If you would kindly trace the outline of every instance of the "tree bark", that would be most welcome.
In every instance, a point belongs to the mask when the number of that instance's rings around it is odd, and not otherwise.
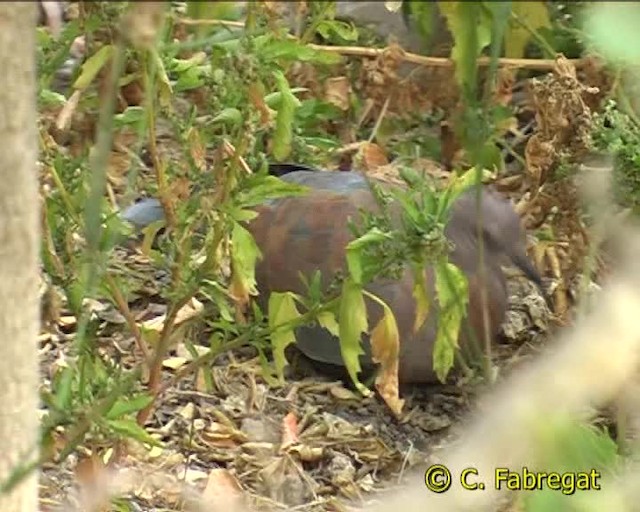
[[[40,239],[37,167],[37,142],[35,35],[37,4],[30,2],[1,2],[0,7],[0,485],[4,485],[22,465],[35,461],[39,451],[38,390],[39,381],[37,339],[39,324],[39,243]],[[29,512],[38,510],[38,471],[33,471],[8,492],[0,495],[0,512]]]

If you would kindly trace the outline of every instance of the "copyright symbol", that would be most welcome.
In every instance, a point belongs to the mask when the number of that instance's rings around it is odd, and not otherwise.
[[[425,473],[425,483],[427,488],[434,493],[442,493],[447,491],[451,486],[451,474],[445,466],[438,464],[429,467]]]

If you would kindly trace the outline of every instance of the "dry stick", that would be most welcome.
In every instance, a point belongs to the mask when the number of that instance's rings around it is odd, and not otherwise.
[[[498,66],[545,71],[553,68],[556,63],[556,59],[530,59],[508,58],[498,58]],[[386,52],[388,48],[368,48],[352,46],[331,46],[308,44],[313,49],[348,55],[375,58]],[[424,56],[409,52],[404,52],[402,56],[403,61],[412,63],[427,67],[452,67],[455,63],[449,58]],[[218,25],[232,27],[243,28],[245,23],[215,19],[205,19],[199,20],[186,18],[175,20],[180,24],[192,26],[202,25],[213,26]],[[491,59],[487,57],[480,57],[476,63],[480,66],[488,66]],[[571,63],[578,68],[584,65],[584,59],[567,59]]]
[[[369,138],[368,143],[372,143],[376,137],[378,131],[385,116],[387,112],[390,100],[390,95],[388,95],[383,105],[379,115],[374,126]]]
[[[137,418],[138,425],[144,425],[153,411],[157,400],[160,394],[162,375],[162,362],[168,350],[171,340],[170,336],[178,313],[183,306],[193,297],[189,296],[188,298],[184,298],[179,301],[170,308],[166,316],[165,323],[153,356],[151,360],[149,381],[147,388],[153,398],[152,402],[138,413]]]
[[[237,158],[237,162],[243,171],[248,175],[252,175],[254,173],[243,157],[239,155],[234,145],[227,140],[223,138],[223,149],[227,157],[233,159]]]
[[[145,359],[145,364],[149,364],[151,360],[151,354],[142,337],[141,332],[125,299],[120,289],[117,285],[112,275],[107,273],[106,278],[112,295],[121,313],[124,317],[134,336],[135,340]]]
[[[329,46],[310,44],[308,45],[313,49],[348,55],[374,58],[380,56],[389,49],[386,48],[379,49],[348,46]],[[534,70],[545,70],[552,69],[556,63],[556,59],[529,59],[507,58],[498,58],[498,66],[510,67]],[[401,58],[403,61],[412,63],[427,67],[450,67],[454,65],[453,60],[449,58],[424,56],[408,52],[404,52]],[[491,59],[488,57],[480,57],[477,61],[478,66],[485,66],[489,65]],[[577,67],[581,67],[586,62],[582,59],[568,59],[568,61]]]

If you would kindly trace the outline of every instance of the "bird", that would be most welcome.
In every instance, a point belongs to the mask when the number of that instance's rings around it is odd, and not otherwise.
[[[359,219],[361,209],[375,212],[379,206],[371,189],[370,181],[375,179],[354,171],[342,172],[323,171],[293,164],[275,164],[270,166],[270,173],[287,182],[309,187],[307,194],[271,200],[257,208],[259,215],[247,225],[264,257],[256,264],[257,302],[262,307],[267,307],[269,294],[275,292],[305,293],[305,285],[300,276],[310,278],[320,269],[322,287],[326,290],[336,273],[346,270],[345,248],[354,237],[348,221]],[[469,298],[466,316],[461,327],[459,345],[467,348],[473,340],[483,340],[487,331],[493,341],[498,335],[508,307],[507,285],[502,266],[511,265],[518,268],[542,290],[542,280],[526,253],[525,234],[519,218],[510,201],[488,186],[482,184],[481,207],[484,273],[480,271],[478,234],[478,195],[475,186],[464,192],[454,201],[444,232],[452,247],[448,260],[463,271],[468,280]],[[374,280],[365,289],[384,301],[394,313],[400,338],[398,379],[401,384],[427,384],[439,382],[432,361],[437,328],[438,306],[435,297],[433,268],[426,269],[428,291],[431,306],[428,318],[418,330],[414,332],[416,304],[413,294],[413,276],[407,268],[398,280],[387,277]],[[318,324],[300,326],[295,333],[297,348],[312,361],[339,367],[344,366],[338,338]],[[163,212],[157,199],[148,198],[123,211],[122,217],[139,228],[163,217]],[[375,370],[368,337],[365,333],[362,340],[363,354],[359,357],[363,373]],[[368,326],[375,326],[382,316],[382,307],[367,299]],[[483,312],[482,288],[486,290],[487,315]],[[485,331],[485,315],[489,323]],[[386,183],[378,182],[384,189]]]

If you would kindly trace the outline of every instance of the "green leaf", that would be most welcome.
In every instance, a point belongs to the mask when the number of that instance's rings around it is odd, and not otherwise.
[[[491,18],[483,8],[481,2],[472,2],[456,1],[454,2],[438,2],[438,6],[442,14],[446,19],[448,27],[453,36],[455,43],[451,53],[451,57],[455,64],[455,72],[456,78],[465,96],[469,97],[476,88],[477,60],[483,49],[491,43],[491,30],[492,22]]]
[[[354,24],[338,20],[322,20],[317,25],[316,30],[323,38],[328,39],[334,34],[345,41],[355,42],[358,38],[358,29]]]
[[[142,229],[143,237],[143,242],[141,248],[141,252],[148,257],[151,252],[153,243],[157,236],[159,231],[167,225],[164,219],[161,219],[150,224]]]
[[[38,100],[45,106],[63,106],[66,102],[66,97],[62,94],[46,89],[41,89],[39,92],[39,96]]]
[[[282,93],[278,91],[268,94],[263,98],[268,107],[276,110],[280,107],[282,99]],[[309,91],[309,88],[298,87],[296,88],[292,88],[291,91],[292,94],[296,94]]]
[[[229,212],[233,219],[239,222],[248,222],[256,218],[258,215],[257,211],[238,208],[232,208]]]
[[[121,128],[125,126],[136,126],[144,120],[144,109],[139,106],[128,106],[123,113],[114,115],[114,124],[116,128]]]
[[[116,401],[110,409],[105,415],[105,418],[111,420],[116,419],[129,414],[135,413],[143,409],[153,401],[153,397],[145,394],[141,394],[129,399],[123,399]]]
[[[269,317],[268,318],[269,326],[272,330],[271,335],[271,339],[274,361],[278,377],[283,383],[283,371],[287,363],[285,355],[285,350],[290,344],[295,343],[295,338],[293,320],[300,318],[300,313],[296,306],[294,293],[289,292],[272,292],[269,297],[268,310]],[[289,325],[281,326],[285,323]]]
[[[468,282],[464,273],[456,265],[444,260],[435,263],[435,285],[439,306],[438,326],[433,356],[434,369],[439,380],[444,381],[454,363],[455,352],[458,347],[458,338],[462,320],[466,314],[466,310],[468,302]]]
[[[214,123],[222,122],[223,123],[228,123],[231,125],[239,126],[242,122],[242,114],[238,109],[230,107],[225,109],[213,118],[211,122]]]
[[[261,376],[266,382],[269,387],[278,387],[282,382],[276,377],[274,369],[261,346],[257,346],[256,348],[258,351],[258,357],[261,367],[262,372]]]
[[[56,380],[54,403],[57,410],[62,411],[68,411],[71,405],[72,397],[72,388],[74,377],[74,370],[69,367],[63,369],[60,376]]]
[[[288,157],[291,151],[291,146],[293,134],[293,121],[296,108],[300,107],[300,102],[292,93],[286,78],[281,71],[276,71],[274,74],[279,89],[282,95],[281,104],[276,117],[276,127],[274,135],[272,152],[277,161],[283,161]]]
[[[162,59],[160,54],[155,47],[150,50],[156,67],[157,79],[156,85],[159,99],[159,103],[162,108],[168,108],[171,106],[173,99],[173,90]]]
[[[87,88],[93,81],[100,71],[109,61],[115,53],[115,47],[112,45],[106,45],[101,48],[85,62],[82,66],[80,75],[74,84],[74,89],[79,90]]]
[[[203,65],[206,61],[206,57],[202,53],[198,53],[187,59],[179,59],[175,58],[170,60],[170,69],[177,74],[181,74],[188,71]]]
[[[472,168],[460,175],[456,176],[454,180],[452,180],[448,186],[447,191],[451,191],[448,197],[449,207],[453,203],[458,196],[470,188],[478,184],[478,168]],[[484,182],[486,179],[490,179],[492,175],[490,171],[483,169],[480,172],[480,183]]]
[[[239,194],[239,199],[243,207],[250,207],[264,204],[268,200],[292,196],[300,196],[309,192],[311,188],[304,186],[286,182],[275,176],[267,175],[253,175],[242,182],[243,189]]]
[[[201,67],[193,67],[180,73],[177,81],[174,86],[175,92],[177,93],[192,90],[202,86],[206,83],[203,78],[204,72]]]
[[[520,2],[516,1],[511,3],[512,15],[518,19],[510,21],[505,36],[505,40],[504,44],[506,57],[515,58],[523,58],[526,45],[533,35],[531,31],[536,32],[542,28],[550,28],[551,26],[548,9],[546,2],[533,2],[529,1],[525,2]]]
[[[238,6],[238,2],[218,1],[213,2],[191,1],[187,1],[187,14],[190,18],[197,19],[230,20],[237,20],[240,13],[240,10]],[[208,26],[203,24],[196,26],[195,30],[197,39],[201,39],[213,32],[221,28],[214,26]]]
[[[269,40],[264,42],[260,49],[260,57],[265,61],[299,61],[330,65],[336,64],[341,61],[341,57],[337,53],[318,50],[294,40]]]
[[[137,440],[144,443],[154,446],[163,447],[162,443],[151,436],[132,419],[124,419],[120,420],[109,420],[107,423],[112,430],[121,436]]]
[[[317,319],[318,323],[336,337],[340,336],[339,326],[334,314],[329,311],[324,311],[318,314]]]
[[[371,392],[358,380],[357,375],[361,370],[359,358],[365,352],[361,346],[361,335],[367,331],[368,327],[367,313],[362,288],[350,279],[346,279],[343,284],[340,302],[339,321],[339,332],[341,352],[347,371],[357,389],[366,396]]]
[[[351,276],[354,282],[359,285],[362,284],[363,273],[362,270],[362,250],[368,245],[377,243],[391,239],[390,235],[383,232],[378,228],[372,228],[366,233],[348,244],[346,248],[346,256],[348,268]]]
[[[244,287],[251,294],[257,294],[255,275],[255,266],[257,261],[262,258],[262,254],[253,237],[249,231],[236,221],[232,229],[232,235],[231,239],[233,248],[231,257],[234,271],[238,273],[237,277],[241,280]]]

